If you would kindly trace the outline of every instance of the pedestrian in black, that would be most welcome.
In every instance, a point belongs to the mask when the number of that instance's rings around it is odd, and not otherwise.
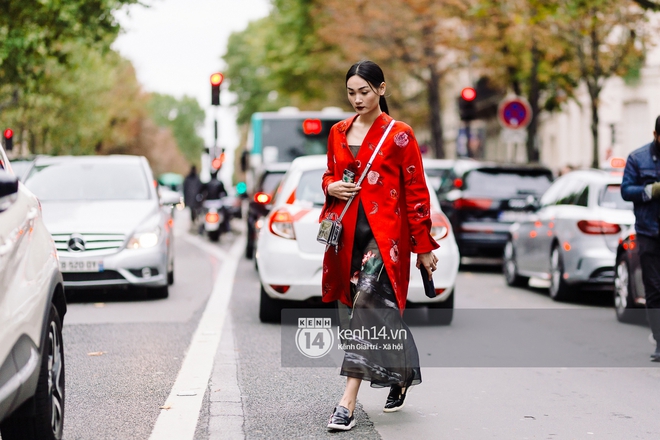
[[[651,356],[651,361],[660,362],[660,115],[656,119],[652,142],[632,152],[628,157],[621,187],[622,199],[633,202],[636,219],[635,223],[642,273],[642,277],[645,290],[647,316],[656,344],[655,352]]]
[[[183,183],[184,201],[185,205],[189,208],[192,222],[195,221],[201,205],[201,199],[197,196],[200,194],[202,183],[197,173],[196,165],[192,165],[189,173],[185,178]]]

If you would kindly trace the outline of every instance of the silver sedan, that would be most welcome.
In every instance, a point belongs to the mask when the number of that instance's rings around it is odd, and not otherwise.
[[[160,201],[152,173],[146,158],[136,156],[80,156],[76,157],[46,157],[37,159],[25,185],[35,193],[41,202],[45,223],[55,242],[66,289],[79,288],[92,288],[137,285],[149,288],[155,297],[168,297],[168,284],[173,282],[174,262],[171,205],[180,202],[178,197]]]
[[[556,300],[566,300],[578,287],[612,288],[617,245],[621,229],[634,223],[632,204],[623,200],[620,194],[621,175],[598,170],[579,170],[567,174],[557,179],[541,198],[540,205],[536,211],[520,219],[511,226],[509,240],[505,246],[503,267],[505,279],[509,285],[526,285],[531,276],[550,281],[549,295]]]

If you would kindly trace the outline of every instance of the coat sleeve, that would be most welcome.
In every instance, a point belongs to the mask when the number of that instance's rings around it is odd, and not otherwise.
[[[406,131],[396,133],[394,140],[399,147],[407,141],[407,146],[401,147],[402,153],[401,168],[400,172],[403,179],[403,192],[409,226],[411,250],[416,254],[429,252],[439,247],[438,243],[434,240],[430,233],[432,224],[430,213],[430,198],[425,178],[420,150],[412,131],[409,127]]]
[[[650,199],[644,190],[644,186],[640,178],[639,168],[636,160],[634,156],[630,155],[627,159],[621,186],[621,194],[623,199],[627,201],[631,201],[635,203],[641,203],[649,201]]]

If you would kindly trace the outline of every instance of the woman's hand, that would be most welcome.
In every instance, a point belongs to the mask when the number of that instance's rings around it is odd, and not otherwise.
[[[327,190],[328,195],[335,197],[342,200],[347,200],[353,195],[358,192],[361,188],[354,183],[350,183],[341,181],[337,181],[328,185]]]
[[[419,270],[420,265],[425,267],[427,271],[429,276],[429,280],[433,279],[432,278],[432,272],[436,270],[436,266],[438,261],[437,257],[431,252],[426,252],[428,253],[423,253],[417,254],[416,266]]]

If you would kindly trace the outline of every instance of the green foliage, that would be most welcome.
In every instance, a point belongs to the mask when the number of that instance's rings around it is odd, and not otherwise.
[[[120,29],[112,13],[124,5],[138,2],[135,0],[74,0],[44,1],[0,0],[0,82],[5,85],[11,84],[23,89],[37,86],[36,82],[46,74],[46,70],[53,61],[64,65],[70,58],[69,43],[76,42],[89,46],[107,49]]]
[[[249,122],[252,113],[259,111],[272,111],[282,106],[290,104],[290,100],[279,97],[278,90],[278,85],[268,61],[268,40],[277,37],[272,17],[267,17],[260,20],[251,22],[244,31],[232,34],[229,39],[226,54],[223,58],[227,64],[226,76],[229,80],[229,90],[236,93],[238,110],[237,122],[241,124]]]
[[[205,113],[195,98],[185,96],[178,100],[174,97],[167,95],[153,93],[150,97],[149,106],[151,117],[158,126],[170,128],[180,150],[190,163],[197,163],[204,146],[204,139],[198,135],[198,130],[202,128],[205,118]]]
[[[64,154],[92,154],[99,149],[104,140],[110,138],[113,126],[118,126],[135,110],[140,101],[135,97],[141,92],[133,74],[133,83],[127,81],[126,72],[132,73],[132,66],[115,52],[102,53],[81,43],[68,43],[62,51],[67,53],[67,64],[62,64],[52,59],[45,62],[40,81],[34,84],[29,91],[23,93],[19,102],[2,113],[2,122],[15,127],[20,141],[26,141],[31,153]],[[0,92],[0,96],[7,98],[13,87],[5,86]],[[117,87],[121,87],[126,92],[118,93]]]
[[[274,0],[272,13],[267,17],[249,24],[244,31],[234,33],[230,36],[226,53],[223,58],[228,67],[226,73],[229,80],[229,89],[237,94],[238,118],[239,125],[248,122],[252,113],[259,111],[272,111],[284,106],[293,105],[303,108],[316,109],[332,105],[345,106],[344,86],[328,88],[328,84],[342,84],[337,79],[342,77],[347,67],[345,62],[341,62],[341,67],[337,68],[337,50],[331,45],[326,43],[319,37],[314,12],[314,2],[310,0]]]

